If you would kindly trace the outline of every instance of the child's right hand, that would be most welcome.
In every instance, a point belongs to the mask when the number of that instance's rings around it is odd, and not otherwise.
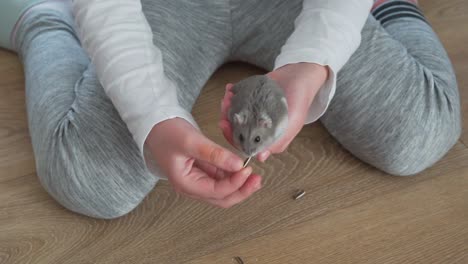
[[[245,200],[261,187],[261,177],[252,173],[252,167],[242,169],[243,161],[236,155],[211,141],[184,119],[174,118],[162,122],[154,126],[147,139],[147,143],[155,159],[158,166],[167,176],[175,191],[192,198],[204,201],[223,208],[228,208]]]

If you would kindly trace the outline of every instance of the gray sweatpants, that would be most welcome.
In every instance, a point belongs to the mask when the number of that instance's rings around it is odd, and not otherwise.
[[[126,214],[136,207],[158,181],[146,170],[132,137],[99,83],[94,70],[74,31],[72,18],[52,10],[43,10],[31,13],[20,26],[17,36],[18,50],[24,65],[29,126],[37,167],[37,173],[44,187],[60,204],[77,213],[99,218],[114,218]],[[397,16],[384,16],[382,24],[370,15],[362,32],[362,44],[338,75],[337,91],[328,111],[321,120],[330,133],[347,149],[360,159],[386,172],[396,175],[410,175],[418,173],[436,162],[456,143],[461,130],[459,95],[453,69],[445,51],[435,34],[427,23],[413,16]],[[154,33],[154,41],[163,52],[166,73],[178,86],[179,100],[184,108],[190,110],[206,81],[219,66],[229,61],[240,60],[271,70],[282,45],[294,29],[294,21],[301,9],[302,0],[281,0],[259,1],[230,0],[180,1],[143,0],[144,11]]]

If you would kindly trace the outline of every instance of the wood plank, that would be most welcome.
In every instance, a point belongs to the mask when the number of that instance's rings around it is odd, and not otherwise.
[[[361,204],[342,209],[307,222],[302,223],[292,228],[284,229],[276,233],[256,238],[185,263],[189,264],[232,263],[233,256],[241,256],[245,263],[267,264],[300,263],[415,263],[468,263],[468,209],[466,201],[468,200],[468,169],[447,175],[443,175],[418,184],[410,188],[380,196]]]
[[[34,157],[32,152],[27,123],[25,102],[24,79],[21,65],[16,55],[10,52],[0,50],[0,140],[0,182],[35,172]]]

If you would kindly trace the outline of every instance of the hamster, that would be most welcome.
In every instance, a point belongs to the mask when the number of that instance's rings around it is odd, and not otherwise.
[[[288,110],[287,101],[281,87],[273,80],[265,75],[254,75],[239,82],[232,87],[233,95],[230,109],[228,114],[228,118],[231,124],[233,132],[233,142],[236,148],[243,152],[246,156],[251,157],[264,150],[282,136],[287,128],[288,118]]]

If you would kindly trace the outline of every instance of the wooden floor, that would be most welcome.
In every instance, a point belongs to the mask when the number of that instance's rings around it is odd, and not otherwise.
[[[232,257],[241,256],[245,264],[326,263],[468,263],[468,119],[468,0],[421,0],[421,5],[446,46],[456,68],[462,95],[465,128],[461,140],[437,165],[416,177],[401,178],[388,176],[358,161],[337,144],[319,123],[306,127],[293,143],[288,152],[273,158],[265,165],[255,164],[255,170],[264,176],[264,188],[245,203],[229,210],[216,209],[184,198],[173,193],[166,182],[159,184],[155,189],[134,212],[118,220],[108,221],[95,220],[68,212],[53,201],[41,187],[35,174],[34,161],[27,129],[22,68],[16,56],[0,50],[0,263],[109,263],[208,264],[235,263]],[[216,126],[220,99],[225,82],[237,81],[260,71],[244,65],[230,65],[220,70],[209,82],[194,111],[195,116],[204,131],[216,141],[225,144]],[[290,198],[298,187],[308,192],[303,199],[295,201]]]

